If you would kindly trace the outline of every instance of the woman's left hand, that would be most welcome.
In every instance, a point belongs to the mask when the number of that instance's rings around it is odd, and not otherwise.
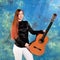
[[[46,30],[43,30],[43,32],[46,32]]]

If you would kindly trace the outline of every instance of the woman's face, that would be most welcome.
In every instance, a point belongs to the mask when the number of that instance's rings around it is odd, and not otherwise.
[[[20,11],[18,15],[18,21],[22,21],[23,17],[24,16],[23,11]]]

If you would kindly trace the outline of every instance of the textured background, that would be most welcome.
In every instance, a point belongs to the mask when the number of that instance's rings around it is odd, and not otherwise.
[[[45,30],[47,27],[51,19],[53,14],[56,13],[57,15],[57,17],[54,22],[52,26],[47,35],[49,37],[49,41],[47,45],[46,46],[46,50],[44,54],[45,55],[39,56],[37,56],[33,55],[35,60],[60,60],[60,18],[59,20],[60,16],[60,0],[0,0],[0,60],[14,60],[13,51],[12,52],[14,41],[13,42],[10,38],[10,34],[11,24],[13,20],[15,11],[16,11],[16,9],[20,8],[24,10],[24,20],[27,20],[30,24],[34,30],[41,30],[39,29]],[[30,42],[35,39],[35,34],[33,37],[33,35],[29,33],[29,40]],[[22,59],[24,60],[24,58]]]

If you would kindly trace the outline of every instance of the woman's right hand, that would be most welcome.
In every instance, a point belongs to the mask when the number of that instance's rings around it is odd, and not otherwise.
[[[26,42],[25,47],[29,49],[29,44],[27,43]]]

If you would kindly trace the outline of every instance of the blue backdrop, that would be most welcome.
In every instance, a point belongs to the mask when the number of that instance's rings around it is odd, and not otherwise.
[[[11,26],[14,16],[14,14],[17,8],[18,9],[19,8],[24,10],[24,20],[27,20],[30,24],[34,30],[41,30],[39,29],[45,30],[47,27],[51,19],[53,14],[56,13],[57,15],[57,16],[52,26],[47,35],[49,37],[49,41],[47,45],[46,44],[46,49],[45,53],[41,56],[37,56],[33,55],[34,56],[34,60],[60,60],[60,31],[59,33],[60,29],[60,18],[59,20],[60,16],[60,1],[58,0],[0,0],[0,60],[14,60],[13,51],[12,52],[14,41],[11,40],[10,36],[10,32]],[[29,33],[29,40],[30,42],[34,40],[35,39],[35,35],[33,35]],[[24,58],[22,59],[24,60]]]

